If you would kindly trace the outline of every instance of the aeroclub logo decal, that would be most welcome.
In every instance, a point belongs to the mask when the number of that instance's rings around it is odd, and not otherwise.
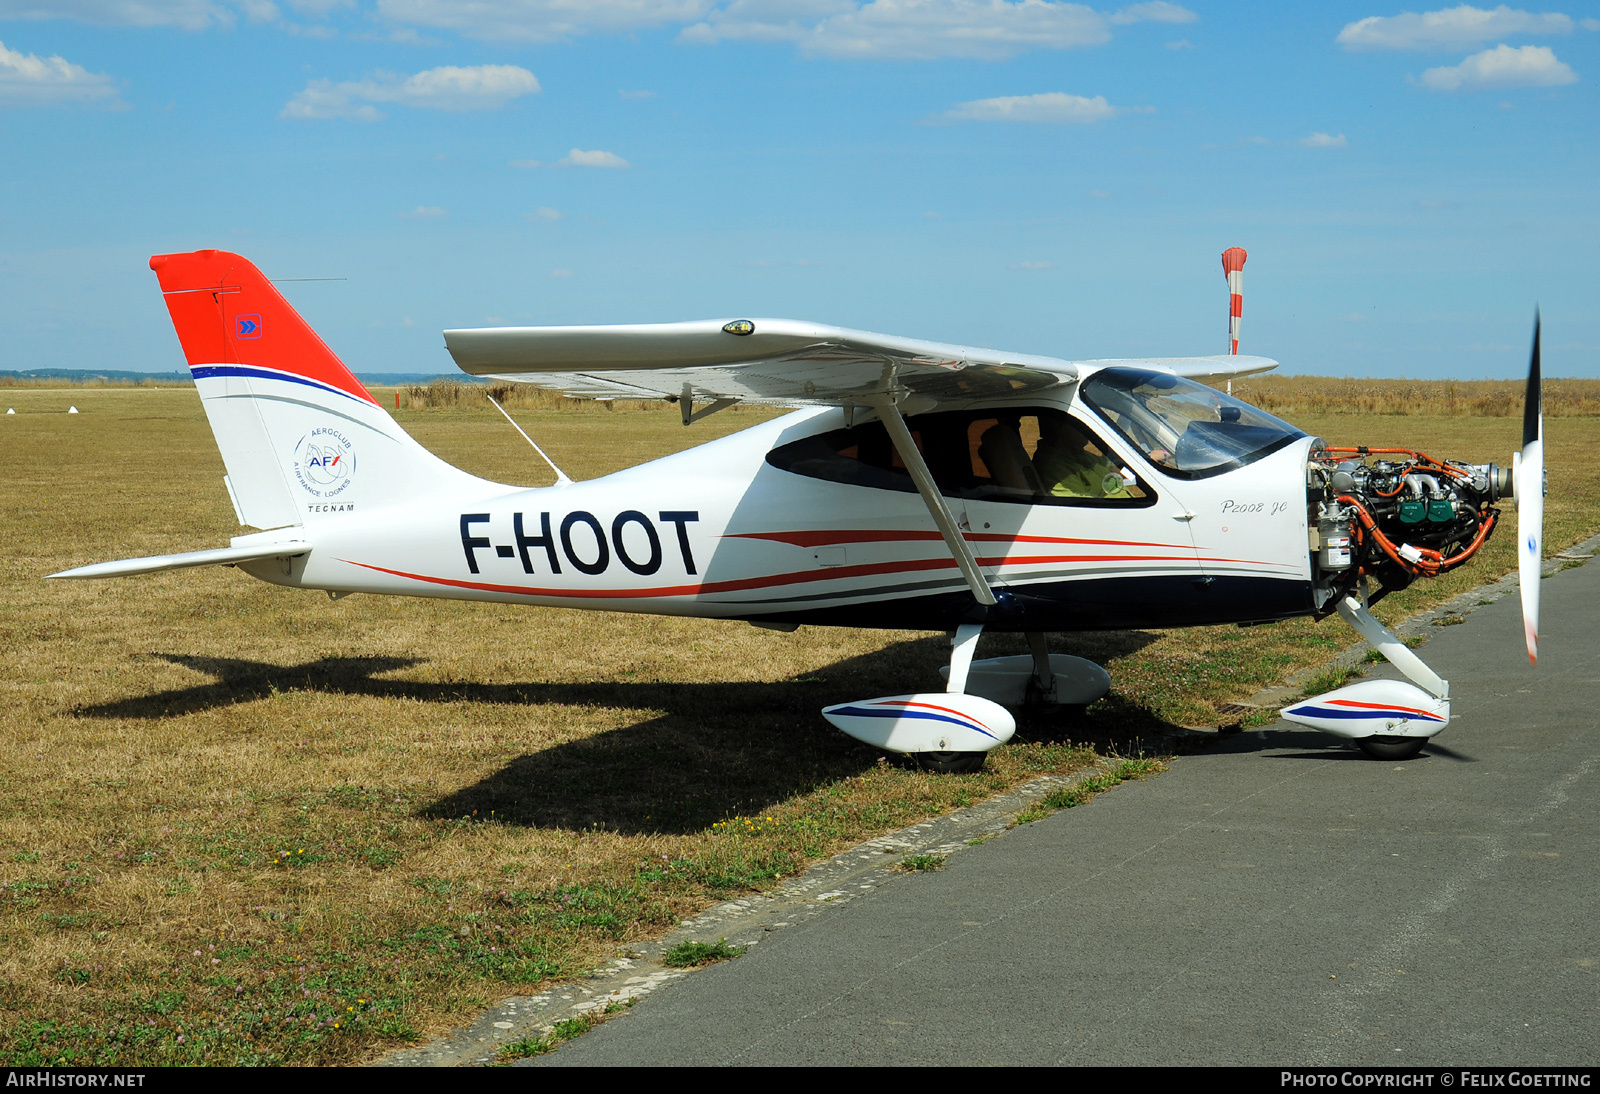
[[[242,340],[256,339],[262,337],[262,318],[260,314],[248,314],[235,316],[235,337]]]
[[[295,448],[293,471],[302,488],[314,497],[325,499],[337,497],[350,487],[355,473],[355,461],[352,442],[338,430],[328,427],[318,427],[302,438]]]

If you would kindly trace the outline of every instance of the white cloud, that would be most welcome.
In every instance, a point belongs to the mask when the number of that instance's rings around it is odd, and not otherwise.
[[[486,65],[470,67],[444,66],[403,78],[383,72],[367,80],[336,83],[326,79],[313,80],[287,103],[279,117],[295,119],[350,118],[365,121],[378,121],[384,116],[373,103],[397,103],[404,106],[449,110],[497,109],[515,98],[540,91],[540,84],[531,72],[518,66]]]
[[[1468,57],[1458,65],[1433,68],[1425,71],[1418,82],[1431,90],[1446,91],[1560,86],[1578,82],[1578,76],[1569,66],[1559,61],[1548,46],[1527,46],[1515,48],[1502,44],[1491,50],[1486,50]]]
[[[111,76],[93,73],[56,55],[45,58],[8,49],[0,41],[0,106],[53,106],[91,104],[120,105],[119,94]]]
[[[1522,35],[1538,36],[1571,33],[1574,21],[1563,13],[1534,14],[1502,5],[1490,11],[1463,4],[1454,8],[1422,13],[1405,13],[1390,17],[1369,17],[1346,25],[1335,40],[1349,50],[1396,50],[1441,51],[1472,48],[1493,40]]]
[[[633,90],[619,89],[619,97],[625,100],[643,100],[657,97],[657,92],[648,90]]]
[[[524,219],[535,222],[554,222],[564,218],[564,214],[558,210],[547,207],[540,207],[530,214],[523,214]]]
[[[599,150],[589,151],[572,148],[567,156],[556,162],[554,166],[561,167],[606,168],[628,168],[632,166],[629,162],[613,153]]]
[[[66,19],[101,26],[174,26],[188,30],[201,30],[215,25],[231,26],[242,12],[250,21],[271,21],[277,18],[277,8],[263,0],[246,0],[234,3],[217,3],[210,0],[0,0],[0,20],[25,19]]]
[[[1010,264],[1009,268],[1013,270],[1050,270],[1055,268],[1053,262],[1043,261],[1025,261],[1023,262]]]
[[[1140,22],[1178,23],[1188,23],[1198,21],[1199,15],[1178,5],[1159,0],[1151,2],[1136,3],[1123,8],[1107,17],[1112,24],[1130,24]]]
[[[445,217],[449,214],[445,208],[434,206],[419,206],[413,210],[397,214],[400,219],[420,220],[427,219],[436,219]]]
[[[1195,48],[1193,43],[1186,39],[1180,39],[1167,42],[1164,47],[1170,50],[1186,50]]]
[[[1587,17],[1580,20],[1579,25],[1584,29],[1590,31],[1600,31],[1600,19],[1591,17]]]
[[[1297,142],[1301,147],[1330,149],[1347,147],[1347,140],[1344,134],[1332,135],[1321,132],[1315,132]]]
[[[920,60],[955,57],[999,61],[1029,50],[1097,46],[1111,40],[1108,18],[1083,5],[1041,0],[873,0],[861,6],[848,2],[827,4],[838,12],[816,21],[796,17],[782,22],[755,19],[757,5],[737,3],[718,9],[708,20],[685,29],[680,40],[707,43],[724,39],[793,40],[803,53],[834,58]],[[804,7],[822,8],[821,2]]]
[[[551,271],[550,277],[555,278],[571,279],[574,275],[570,269],[559,268]]]
[[[472,38],[521,42],[552,42],[592,33],[620,33],[638,29],[693,21],[704,17],[713,7],[712,0],[474,0],[468,4],[453,0],[378,0],[377,11],[384,17],[395,22],[458,32]]]
[[[286,0],[290,8],[301,14],[325,19],[334,9],[349,8],[357,8],[355,0]]]
[[[791,41],[805,54],[841,58],[878,59],[928,59],[954,57],[999,60],[1032,49],[1062,49],[1100,45],[1110,39],[1112,26],[1144,22],[1169,24],[1193,22],[1198,18],[1192,11],[1168,0],[1134,3],[1109,14],[1060,0],[585,0],[377,0],[377,13],[394,24],[452,31],[471,37],[502,42],[552,42],[589,34],[626,33],[646,28],[689,24],[679,33],[679,41],[706,44],[722,41]]]
[[[999,97],[961,103],[941,116],[945,119],[955,121],[1021,122],[1067,124],[1091,124],[1111,119],[1128,112],[1154,112],[1152,107],[1121,108],[1110,105],[1102,95],[1090,98],[1057,92],[1024,96]]]

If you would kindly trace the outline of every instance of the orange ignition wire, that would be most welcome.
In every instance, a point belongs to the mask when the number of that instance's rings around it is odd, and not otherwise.
[[[1364,451],[1355,447],[1330,447],[1322,450],[1329,453],[1348,453],[1362,455],[1385,455],[1392,454],[1409,456],[1412,467],[1408,467],[1404,473],[1409,473],[1415,465],[1423,465],[1432,473],[1441,473],[1454,478],[1465,479],[1470,477],[1465,473],[1419,451],[1400,448],[1369,448]]]
[[[1411,572],[1426,576],[1437,576],[1443,558],[1440,552],[1427,548],[1413,548],[1421,555],[1416,562],[1409,561],[1399,554],[1398,549],[1390,539],[1378,528],[1374,519],[1360,501],[1348,495],[1340,495],[1337,500],[1350,504],[1356,511],[1362,525],[1372,536],[1373,541],[1398,565]]]
[[[1497,521],[1497,517],[1492,513],[1481,522],[1479,530],[1469,545],[1459,554],[1443,560],[1440,565],[1440,572],[1455,568],[1475,555],[1487,538],[1490,531]]]

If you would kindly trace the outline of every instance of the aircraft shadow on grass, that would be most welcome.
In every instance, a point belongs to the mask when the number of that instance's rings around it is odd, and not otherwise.
[[[422,663],[427,659],[384,656],[327,658],[290,666],[236,659],[163,653],[154,656],[213,677],[210,683],[76,708],[77,717],[162,720],[297,691],[451,704],[518,704],[623,708],[661,712],[641,722],[521,755],[481,780],[422,807],[418,814],[439,819],[493,818],[502,823],[574,829],[597,827],[625,834],[695,832],[731,815],[756,815],[795,795],[874,768],[883,755],[831,728],[818,715],[819,707],[855,696],[927,690],[938,683],[937,667],[948,659],[948,641],[934,636],[909,640],[784,681],[688,683],[613,681],[570,683],[421,682],[380,677]],[[1120,748],[1173,728],[1147,712],[1119,704],[1105,713],[1063,722],[1024,718],[1018,730],[1022,739],[1073,739]],[[1105,659],[1135,652],[1156,638],[1140,631],[1066,636],[1056,647]],[[985,655],[1018,652],[1004,635]]]

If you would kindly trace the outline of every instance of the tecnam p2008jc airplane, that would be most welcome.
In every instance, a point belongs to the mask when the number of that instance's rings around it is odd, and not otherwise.
[[[448,350],[467,374],[547,386],[578,397],[677,400],[686,425],[737,401],[801,408],[730,436],[598,479],[529,490],[482,480],[440,461],[405,433],[249,261],[214,249],[150,259],[226,465],[226,483],[241,524],[259,529],[220,549],[86,566],[52,576],[91,579],[221,563],[290,587],[723,618],[784,630],[807,624],[953,631],[946,690],[838,703],[822,714],[845,733],[941,770],[970,770],[1015,731],[1010,706],[1091,703],[1110,687],[1102,667],[1047,650],[1048,632],[1262,622],[1338,612],[1410,679],[1363,681],[1285,708],[1284,717],[1356,741],[1374,757],[1408,757],[1449,722],[1448,686],[1367,611],[1377,595],[1468,561],[1498,524],[1500,498],[1516,497],[1528,652],[1535,655],[1543,488],[1538,335],[1535,329],[1522,448],[1511,472],[1400,450],[1337,449],[1204,383],[1265,371],[1276,362],[1236,355],[1242,249],[1223,255],[1233,295],[1230,355],[1167,359],[1076,361],[926,342],[788,320],[741,319],[650,325],[447,330]],[[1032,655],[973,660],[983,629],[1026,633]]]

